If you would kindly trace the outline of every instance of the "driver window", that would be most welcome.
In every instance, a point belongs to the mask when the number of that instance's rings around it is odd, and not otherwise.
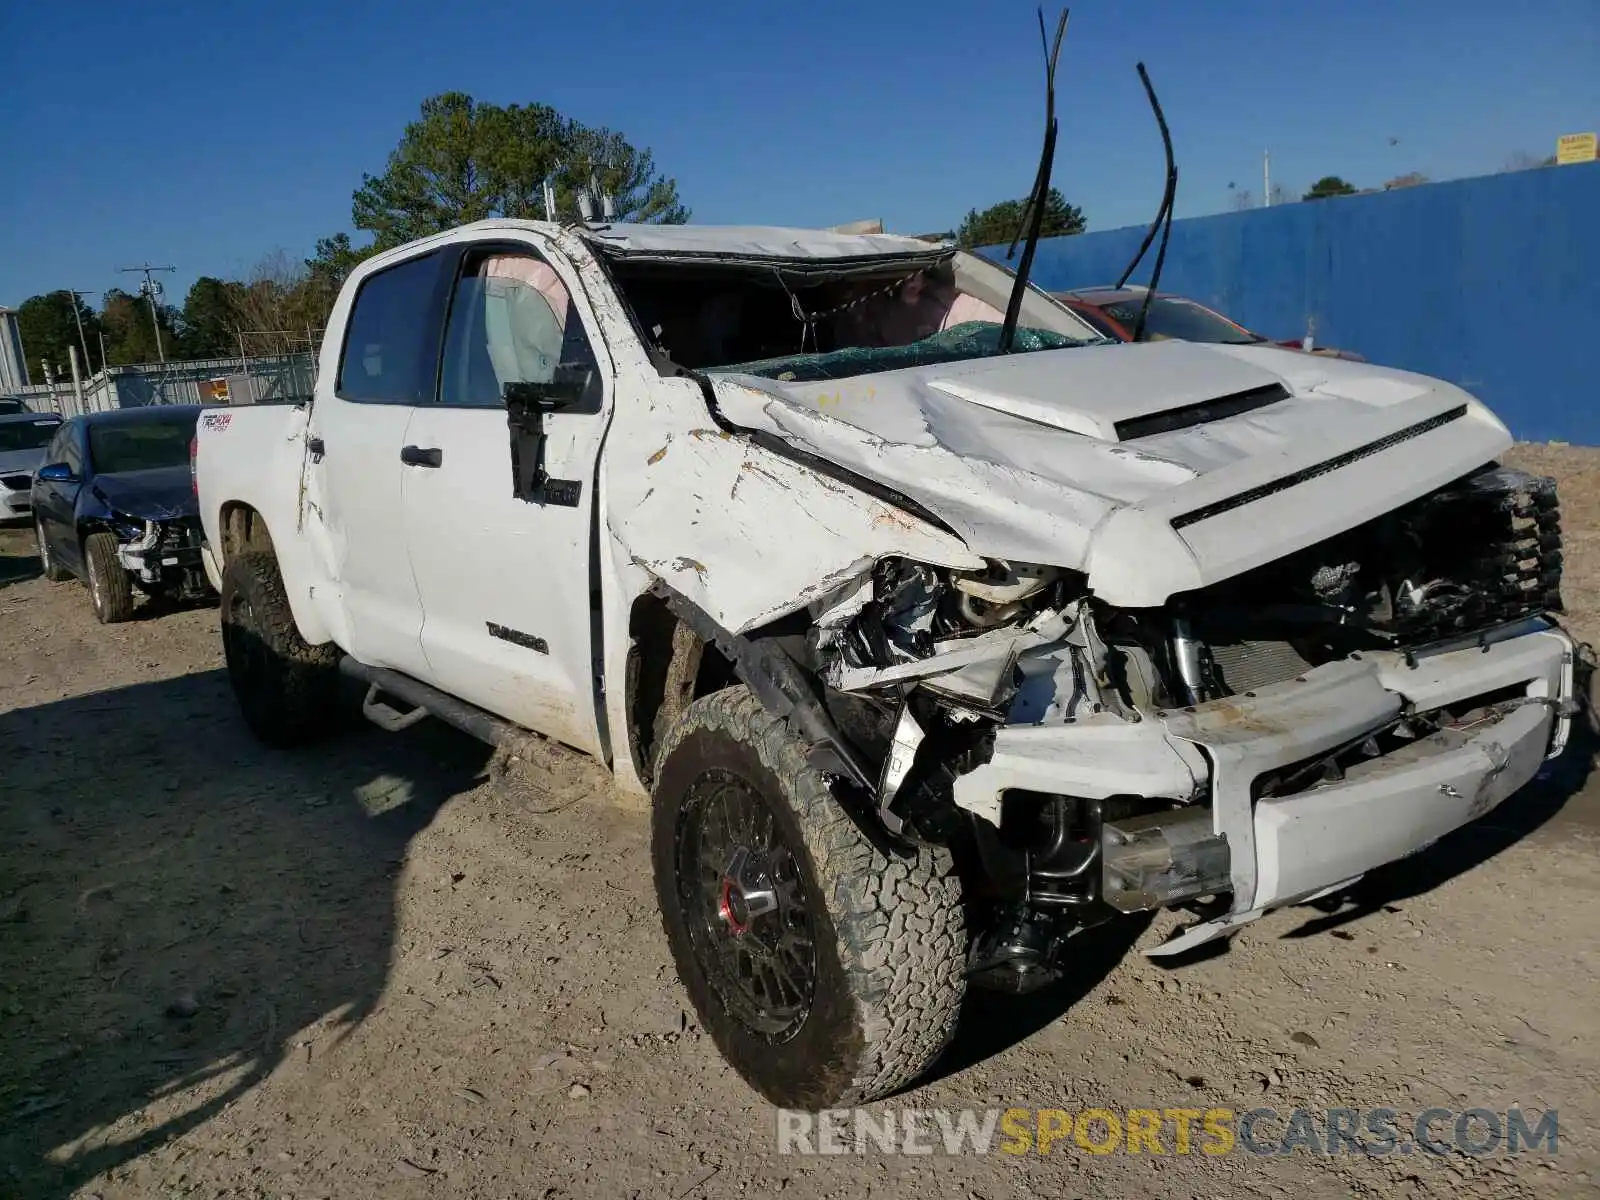
[[[446,334],[439,400],[445,405],[500,408],[507,382],[552,382],[557,366],[594,368],[594,359],[580,319],[564,283],[548,264],[532,253],[506,253],[497,251],[466,256],[455,287]]]

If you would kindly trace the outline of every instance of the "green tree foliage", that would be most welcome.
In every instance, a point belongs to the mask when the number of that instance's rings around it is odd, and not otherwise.
[[[151,304],[145,297],[130,294],[120,289],[113,289],[105,293],[100,319],[105,332],[107,358],[110,365],[130,365],[156,362],[158,358],[156,335],[152,325]],[[161,347],[168,358],[175,358],[180,348],[173,311],[168,305],[156,305],[155,318],[161,327]]]
[[[464,223],[493,216],[543,218],[543,180],[552,178],[561,219],[577,218],[577,190],[593,176],[613,195],[620,220],[678,223],[688,220],[688,210],[680,203],[675,182],[658,174],[650,150],[633,147],[622,135],[606,129],[587,127],[542,104],[501,106],[479,103],[462,92],[448,92],[424,100],[419,119],[409,124],[380,176],[364,175],[361,187],[354,193],[352,213],[355,228],[373,233],[375,248],[386,248]]]
[[[329,237],[319,238],[316,243],[313,256],[304,262],[309,277],[336,293],[355,266],[375,252],[375,247],[360,249],[352,248],[350,234],[342,232]]]
[[[98,337],[100,326],[98,314],[70,291],[62,290],[27,298],[17,308],[17,322],[30,375],[35,383],[44,381],[43,363],[48,362],[59,378],[70,378],[69,347],[80,346],[78,324],[74,317],[74,307],[81,319],[93,359],[82,366],[87,374],[98,367]]]
[[[982,211],[971,209],[956,232],[957,244],[967,248],[1008,244],[1016,237],[1021,229],[1025,200],[1009,200],[994,205]],[[1059,190],[1052,187],[1047,194],[1040,236],[1049,237],[1083,233],[1087,225],[1081,209],[1067,202]]]
[[[635,147],[616,131],[581,124],[542,104],[491,106],[454,91],[425,100],[419,119],[408,125],[382,176],[365,175],[353,198],[354,224],[375,236],[369,246],[355,247],[348,232],[317,239],[312,257],[299,261],[281,250],[264,257],[242,281],[202,275],[189,289],[181,310],[158,304],[154,313],[168,359],[224,357],[292,352],[320,336],[339,290],[354,267],[376,251],[489,216],[544,217],[544,180],[551,179],[559,218],[578,218],[578,191],[593,181],[612,196],[618,220],[681,223],[689,218],[674,181],[659,174],[650,150]],[[76,302],[97,369],[101,332],[111,366],[155,362],[158,354],[149,301],[115,288],[105,294],[101,314],[62,292],[32,297],[19,307],[18,318],[30,370],[42,379],[41,362],[66,375],[69,346],[77,344]]]
[[[313,329],[324,327],[340,289],[352,270],[362,261],[377,251],[376,245],[359,248],[352,247],[350,234],[342,232],[316,241],[313,257],[304,260],[304,274],[299,285],[301,294],[297,307]]]
[[[1307,201],[1356,194],[1357,190],[1353,185],[1339,177],[1331,175],[1320,179],[1301,198]]]
[[[235,304],[240,284],[202,275],[189,289],[182,309],[177,354],[185,358],[213,358],[237,354]]]

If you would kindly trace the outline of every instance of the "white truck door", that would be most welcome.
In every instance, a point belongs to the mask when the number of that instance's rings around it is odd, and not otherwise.
[[[597,598],[591,559],[595,469],[611,401],[610,365],[586,331],[587,305],[576,300],[570,267],[548,261],[525,245],[479,244],[463,247],[451,290],[436,406],[418,409],[405,439],[428,462],[404,468],[405,528],[423,609],[422,641],[434,685],[512,721],[593,754],[602,750],[595,700],[592,617]],[[543,480],[533,487],[533,441],[522,437],[515,471],[505,384],[528,384],[547,398],[576,372],[584,377],[562,410],[541,415]]]
[[[427,678],[427,660],[421,647],[422,608],[404,532],[402,486],[407,430],[419,405],[432,402],[438,360],[447,253],[436,251],[375,272],[359,285],[345,322],[344,342],[336,372],[319,380],[309,431],[311,458],[307,481],[307,505],[313,520],[319,515],[326,534],[327,569],[339,592],[349,631],[349,652],[360,661]]]

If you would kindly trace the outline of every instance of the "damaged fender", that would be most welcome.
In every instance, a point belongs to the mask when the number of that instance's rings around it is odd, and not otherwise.
[[[953,568],[978,569],[984,562],[955,537],[893,505],[740,437],[706,425],[703,398],[695,394],[687,399],[700,406],[700,418],[664,432],[660,421],[650,442],[614,432],[608,452],[608,528],[629,560],[691,601],[726,630],[741,634],[815,602],[866,573],[879,558],[894,555]]]

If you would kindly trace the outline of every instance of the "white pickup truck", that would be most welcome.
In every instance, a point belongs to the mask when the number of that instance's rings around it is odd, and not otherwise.
[[[1498,465],[1508,430],[1471,395],[1434,378],[1269,347],[1109,343],[1046,294],[1026,287],[1010,346],[1002,327],[1013,275],[955,248],[905,238],[757,228],[554,225],[497,219],[374,256],[350,277],[333,309],[311,402],[210,412],[200,421],[195,470],[208,549],[219,569],[227,665],[247,722],[267,741],[284,745],[325,732],[340,670],[368,683],[367,713],[393,728],[431,714],[500,744],[536,733],[598,756],[653,812],[653,870],[670,949],[704,1026],[742,1076],[777,1104],[818,1107],[879,1097],[913,1080],[947,1045],[968,982],[1022,990],[1070,970],[1072,934],[1122,913],[1182,906],[1198,918],[1159,952],[1226,935],[1269,910],[1331,893],[1503,803],[1564,746],[1574,709],[1574,647],[1557,623],[1561,539],[1553,483]]]

